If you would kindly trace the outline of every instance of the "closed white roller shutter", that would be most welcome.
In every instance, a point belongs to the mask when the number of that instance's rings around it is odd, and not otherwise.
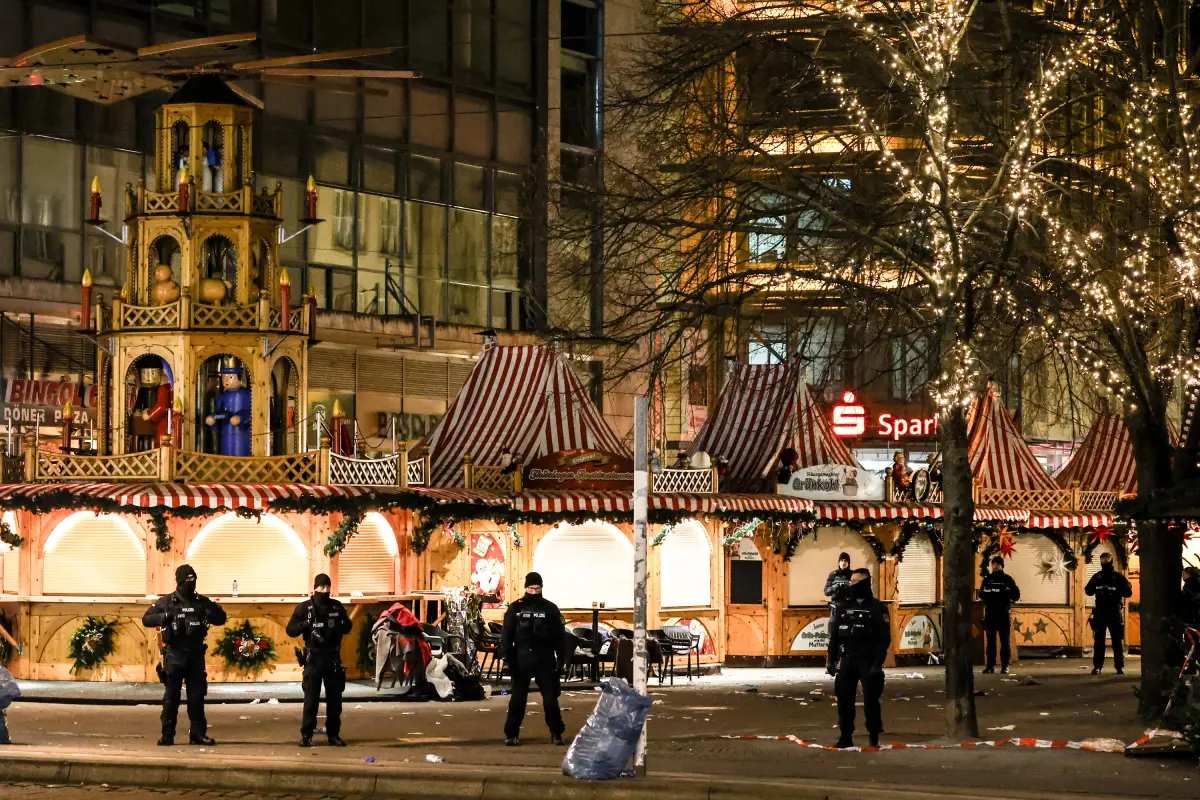
[[[659,579],[661,606],[665,608],[674,607],[708,607],[711,602],[711,546],[704,528],[697,521],[686,521],[675,526],[661,545],[661,568]]]
[[[147,592],[146,555],[143,543],[126,521],[117,515],[77,512],[61,522],[46,540],[42,561],[43,577],[42,593],[47,596],[72,595],[144,596]]]
[[[1055,562],[1062,557],[1061,551],[1051,539],[1039,534],[1022,534],[1015,537],[1015,550],[1010,558],[1006,559],[1005,570],[1016,582],[1021,593],[1020,605],[1066,605],[1069,601],[1070,572],[1054,577],[1047,577],[1040,574],[1041,564],[1045,562]]]
[[[188,548],[186,560],[197,572],[197,588],[200,593],[211,596],[231,596],[233,582],[237,580],[239,596],[285,596],[306,595],[311,592],[309,564],[305,547],[295,532],[278,518],[264,514],[260,521],[242,518],[230,513],[211,522],[201,530]]]
[[[824,586],[829,573],[837,568],[839,554],[844,551],[851,557],[851,569],[866,568],[871,570],[873,591],[878,597],[878,562],[870,547],[858,533],[843,527],[821,527],[811,536],[800,542],[793,557],[788,563],[788,606],[814,606],[827,605],[829,600],[824,594]]]
[[[404,379],[403,394],[412,395],[434,398],[443,400],[449,396],[447,362],[442,360],[405,359],[403,379]]]
[[[0,593],[7,594],[17,594],[19,590],[19,551],[0,541]],[[14,514],[10,511],[4,513],[1,519],[10,527],[13,532],[19,535]]]
[[[619,529],[606,523],[590,522],[579,525],[560,525],[548,533],[539,544],[534,554],[533,569],[541,574],[544,582],[543,595],[563,609],[590,609],[593,602],[604,602],[607,608],[631,608],[633,604],[633,546]]]
[[[324,346],[316,346],[309,350],[308,377],[309,388],[343,392],[356,392],[356,360],[354,351]]]
[[[400,356],[376,351],[362,351],[357,354],[357,390],[400,394],[403,386],[404,359]]]
[[[1103,553],[1107,553],[1113,556],[1114,560],[1114,568],[1119,568],[1119,561],[1116,560],[1116,554],[1114,546],[1109,542],[1104,542],[1093,550],[1091,561],[1084,565],[1085,587],[1095,574],[1099,572],[1101,567],[1100,557]],[[1085,595],[1085,606],[1092,609],[1095,605],[1095,597]]]
[[[358,591],[365,595],[385,595],[394,593],[395,565],[397,548],[392,530],[383,517],[373,512],[366,515],[358,530],[338,557],[338,593],[344,596]]]
[[[904,604],[928,604],[936,602],[937,563],[935,549],[926,535],[917,535],[912,538],[906,546],[898,568],[898,588],[900,602]]]

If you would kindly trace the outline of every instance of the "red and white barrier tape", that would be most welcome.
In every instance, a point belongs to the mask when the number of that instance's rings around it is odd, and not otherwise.
[[[788,741],[803,747],[827,751],[874,752],[888,750],[939,750],[1010,746],[1050,749],[1071,749],[1092,752],[1122,753],[1126,750],[1146,743],[1156,734],[1173,735],[1166,731],[1150,731],[1129,746],[1115,739],[1092,739],[1081,741],[1056,741],[1031,738],[1011,738],[993,741],[972,741],[955,744],[883,744],[878,747],[863,747],[843,748],[807,741],[793,735],[729,735],[721,737],[726,739],[777,740]]]

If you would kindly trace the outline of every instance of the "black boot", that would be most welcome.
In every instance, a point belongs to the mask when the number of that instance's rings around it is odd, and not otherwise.
[[[308,748],[312,747],[312,737],[308,735],[302,735],[299,746],[303,748]]]
[[[879,747],[879,734],[875,733],[871,733],[869,736],[869,741],[870,747],[877,748]]]
[[[337,735],[328,735],[328,741],[330,746],[339,747],[346,747],[347,743]]]
[[[853,742],[852,735],[847,733],[842,733],[839,739],[835,745],[836,748],[843,749],[851,748],[855,746]]]
[[[565,742],[561,734],[551,734],[550,740],[552,745],[557,746],[564,746]]]
[[[993,666],[987,666],[982,670],[982,674],[992,674],[996,671]]]
[[[159,740],[158,739],[157,745],[161,747],[169,747],[174,745],[174,735],[163,734]]]
[[[513,736],[511,737],[506,737],[505,742],[505,746],[516,747],[514,746],[519,746],[520,743],[518,737]]]
[[[211,738],[206,735],[199,736],[193,736],[189,737],[189,744],[193,745],[208,746],[213,746],[217,743]]]

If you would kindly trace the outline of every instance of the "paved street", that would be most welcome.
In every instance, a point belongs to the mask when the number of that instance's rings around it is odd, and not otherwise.
[[[93,786],[67,786],[47,784],[0,784],[0,796],[7,800],[261,800],[333,800],[348,800],[352,796],[338,795],[320,795],[254,794],[241,791],[219,792],[200,790],[187,791],[164,789]]]
[[[657,703],[649,727],[651,769],[657,772],[770,779],[803,777],[927,786],[944,785],[1073,792],[1097,789],[1134,795],[1195,796],[1200,782],[1195,762],[1130,759],[1115,754],[1023,748],[845,753],[806,749],[790,742],[725,739],[723,735],[788,734],[828,744],[836,739],[832,681],[815,669],[729,670],[723,675],[652,690]],[[84,753],[114,759],[129,755],[174,763],[235,761],[239,768],[354,767],[369,765],[430,770],[521,768],[556,774],[565,751],[550,746],[538,706],[531,704],[520,749],[502,747],[501,724],[507,697],[495,697],[479,704],[347,703],[343,734],[352,744],[347,749],[297,748],[299,708],[296,704],[234,703],[209,706],[210,732],[219,742],[216,748],[177,746],[168,750],[153,746],[158,733],[158,709],[150,705],[106,707],[18,702],[9,714],[15,745],[0,754],[38,754],[51,760]],[[1012,676],[977,676],[981,730],[985,738],[1031,737],[1048,740],[1116,739],[1132,743],[1144,730],[1133,714],[1137,659],[1128,675],[1091,677],[1083,660],[1024,661]],[[885,743],[936,741],[942,732],[942,678],[939,667],[890,670],[885,695]],[[566,690],[562,699],[569,735],[578,731],[594,704],[595,692]],[[336,791],[336,786],[316,785],[314,792]],[[429,754],[444,759],[444,763],[427,763]]]

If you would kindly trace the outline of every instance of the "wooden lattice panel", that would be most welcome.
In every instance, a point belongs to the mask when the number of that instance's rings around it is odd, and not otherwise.
[[[409,487],[426,485],[426,476],[428,472],[428,457],[419,459],[408,461],[406,465],[407,475],[407,483]]]
[[[1037,511],[1050,510],[1072,510],[1072,491],[1066,489],[1018,490],[992,489],[977,487],[975,501],[977,505],[993,506],[1007,508],[1018,508]]]
[[[276,204],[276,198],[274,194],[259,194],[253,196],[252,203],[252,214],[278,217],[279,213]]]
[[[256,305],[236,306],[214,306],[196,303],[192,305],[192,314],[191,327],[198,329],[208,328],[215,329],[258,329],[258,309]]]
[[[1119,497],[1119,493],[1107,491],[1080,491],[1079,506],[1077,510],[1086,511],[1099,511],[1108,512],[1114,510]]]
[[[21,457],[16,457],[2,456],[2,468],[0,468],[0,482],[7,484],[24,482],[24,459]]]
[[[179,208],[178,202],[179,198],[177,192],[171,192],[163,193],[148,191],[144,191],[145,212],[148,213],[178,212]]]
[[[274,457],[235,457],[175,451],[174,475],[177,481],[192,483],[286,483],[315,484],[318,480],[316,452]]]
[[[681,493],[712,494],[716,492],[715,479],[715,472],[711,469],[663,469],[660,473],[653,474],[653,491],[657,493]]]
[[[507,492],[514,492],[513,473],[505,474],[503,468],[498,466],[473,466],[472,471],[472,488],[486,491]]]
[[[122,319],[121,323],[123,328],[150,328],[177,329],[179,325],[179,306],[175,303],[161,306],[138,306],[127,304],[122,305]]]
[[[156,480],[158,476],[159,459],[158,450],[153,450],[114,456],[88,456],[38,452],[37,477],[38,481],[54,481],[75,480],[98,481]]]
[[[399,455],[376,459],[349,458],[330,452],[329,475],[330,484],[336,485],[383,486],[398,486],[398,469]]]
[[[243,193],[239,192],[221,193],[197,191],[195,207],[197,211],[221,212],[226,213],[243,213],[245,209]]]

